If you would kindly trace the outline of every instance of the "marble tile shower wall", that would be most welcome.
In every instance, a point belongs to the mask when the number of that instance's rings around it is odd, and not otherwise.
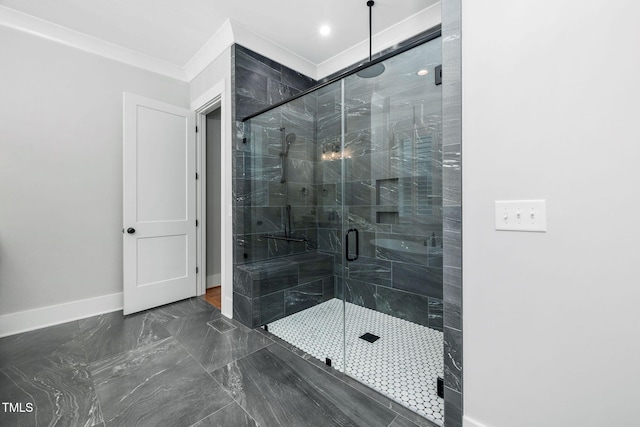
[[[462,112],[461,38],[461,0],[443,0],[442,5],[443,75],[443,160],[447,166],[444,170],[444,183],[443,194],[445,214],[444,227],[445,248],[444,259],[444,299],[445,303],[444,334],[444,343],[445,365],[444,370],[445,388],[444,392],[445,410],[445,426],[450,427],[461,427],[463,423],[463,340],[462,319],[463,315],[462,248],[462,160],[461,156],[462,138],[461,118]]]
[[[426,94],[415,90],[414,83],[398,81],[393,83],[393,95],[378,96],[369,82],[353,76],[345,81],[345,155],[344,188],[341,183],[342,174],[340,156],[333,153],[331,148],[340,146],[341,122],[341,87],[336,84],[318,91],[318,115],[317,120],[318,158],[323,159],[317,168],[318,196],[318,237],[319,251],[334,255],[334,269],[336,273],[336,295],[341,298],[345,290],[347,301],[439,330],[443,329],[442,198],[442,155],[441,88],[432,84]],[[343,240],[342,218],[347,215],[348,228],[358,228],[360,237],[360,254],[358,259],[347,264],[343,274]],[[409,242],[410,249],[404,252],[383,243]]]
[[[242,118],[290,97],[312,86],[316,81],[239,45],[235,45],[232,54],[236,138],[234,150],[234,244],[234,264],[250,263],[293,253],[300,253],[314,249],[316,221],[315,214],[311,208],[315,205],[315,192],[313,186],[313,175],[315,156],[313,152],[315,125],[315,99],[309,96],[296,100],[248,122],[242,123]],[[260,237],[265,235],[284,236],[286,226],[287,233],[309,238],[309,242],[296,244]],[[287,135],[295,135],[295,141],[290,145],[286,159],[280,156],[285,150]],[[291,230],[286,206],[291,206]]]
[[[391,91],[376,94],[371,82],[353,76],[345,81],[345,150],[341,153],[341,82],[332,84],[244,123],[240,119],[310,86],[313,82],[290,71],[285,74],[281,65],[236,45],[233,53],[234,111],[238,120],[234,156],[234,263],[238,277],[245,275],[237,266],[254,263],[260,272],[280,269],[284,257],[313,252],[332,255],[335,288],[332,294],[341,298],[345,291],[348,301],[439,330],[443,329],[442,252],[442,135],[440,86],[431,85],[425,96],[404,73],[393,81]],[[234,281],[234,316],[249,326],[258,326],[268,319],[275,320],[291,309],[279,295],[243,292]],[[348,220],[348,227],[360,230],[360,258],[343,268],[343,216]],[[413,249],[404,253],[379,242],[412,242]],[[324,300],[330,295],[325,279],[311,299]],[[283,153],[292,134],[296,136],[286,156],[286,172],[283,171]],[[264,236],[284,237],[305,238],[305,242],[292,243]],[[303,284],[292,279],[284,295],[295,295],[294,288]],[[428,53],[436,59],[440,54],[439,45]],[[295,84],[285,80],[296,75]],[[346,156],[343,172],[340,158]]]
[[[290,97],[314,85],[314,80],[237,44],[232,47],[232,111],[235,134],[233,150],[233,199],[234,277],[242,276],[237,266],[263,261],[260,271],[269,271],[268,261],[290,255],[316,251],[317,244],[314,176],[315,160],[314,143],[316,104],[314,97],[304,97],[260,117],[261,122],[250,125],[241,121],[247,116]],[[261,299],[261,292],[251,293],[243,292],[248,288],[234,279],[234,318],[253,328],[260,322],[260,308],[269,313],[279,313],[284,302],[275,300],[273,295]],[[305,238],[305,242],[289,242],[264,237],[268,236],[285,237],[283,236]],[[285,158],[280,155],[285,149],[287,135],[296,135]],[[283,171],[283,160],[286,161],[286,177]],[[278,269],[278,264],[274,263],[274,271]],[[289,295],[297,295],[292,290]]]

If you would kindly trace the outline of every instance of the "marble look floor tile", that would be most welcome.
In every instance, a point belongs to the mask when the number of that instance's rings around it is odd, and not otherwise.
[[[221,409],[232,401],[228,393],[206,373],[172,336],[162,340],[110,358],[91,363],[90,366],[106,425],[118,426],[143,425],[147,426],[162,425],[173,426],[190,425]]]
[[[194,297],[148,310],[147,312],[153,315],[154,319],[162,323],[182,317],[188,316],[200,312],[209,312],[220,311],[200,297]]]
[[[418,425],[410,421],[403,417],[399,416],[398,415],[394,421],[388,426],[391,427],[418,427]]]
[[[253,418],[236,403],[232,402],[220,410],[195,424],[191,427],[220,427],[224,426],[233,427],[260,427]]]
[[[123,353],[142,346],[161,340],[170,336],[169,334],[156,319],[153,314],[146,312],[125,316],[119,311],[86,319],[79,321],[80,333],[80,338],[83,342],[89,362],[92,362]]]
[[[29,402],[33,405],[33,412],[15,413],[0,411],[0,425],[5,426],[89,426],[100,425],[103,420],[86,359],[73,354],[57,354],[19,364],[0,370],[0,401],[4,402],[21,403],[24,409]]]
[[[374,389],[351,377],[335,370],[330,372],[330,373],[373,400],[392,410],[400,416],[400,418],[404,418],[419,427],[441,427],[437,424],[432,422],[408,408],[398,403],[386,396],[380,393]]]
[[[265,426],[368,426],[388,426],[396,416],[394,412],[374,402],[354,389],[285,349],[276,343],[213,372],[212,375],[259,424]]]
[[[215,313],[198,313],[188,317],[173,320],[165,324],[166,328],[209,373],[239,358],[254,352],[272,343],[270,339],[250,329],[236,321],[229,319],[224,320],[236,328],[223,333],[221,333],[206,323],[220,318],[220,312]]]
[[[48,327],[3,338],[0,339],[0,368],[2,368],[56,354],[66,354],[70,351],[75,353],[79,352],[84,355],[81,345],[73,340],[79,333],[78,321],[73,321],[64,324]]]

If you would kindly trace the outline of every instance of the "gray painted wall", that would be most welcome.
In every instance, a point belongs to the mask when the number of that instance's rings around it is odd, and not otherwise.
[[[637,406],[640,380],[640,342],[638,338],[640,289],[638,268],[640,229],[634,221],[640,208],[640,142],[638,127],[640,88],[638,51],[640,38],[640,3],[629,0],[578,3],[553,1],[517,2],[489,1],[462,1],[462,104],[464,308],[464,425],[496,427],[639,426]],[[547,199],[547,233],[499,232],[494,228],[494,200]]]
[[[17,31],[0,26],[0,49],[2,53],[0,111],[0,286],[0,315],[115,293],[122,292],[122,120],[123,90],[188,108],[189,92],[187,84]]]

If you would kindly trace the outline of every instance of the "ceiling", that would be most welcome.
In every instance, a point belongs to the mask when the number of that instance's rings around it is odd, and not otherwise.
[[[325,0],[321,2],[309,0],[84,0],[0,0],[0,5],[49,22],[137,52],[183,68],[228,20],[237,23],[313,64],[319,64],[368,39],[368,10],[365,0]],[[373,29],[374,33],[392,26],[439,2],[439,0],[376,0],[373,10]],[[332,30],[330,36],[320,36],[319,29],[321,25],[329,25]]]

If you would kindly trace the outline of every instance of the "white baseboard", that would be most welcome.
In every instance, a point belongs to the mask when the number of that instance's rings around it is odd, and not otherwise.
[[[55,305],[8,314],[0,316],[0,337],[3,337],[59,324],[115,311],[122,310],[123,306],[123,292],[113,294]]]
[[[463,427],[489,427],[467,416],[463,416]]]
[[[209,288],[216,287],[221,285],[221,274],[211,274],[213,275],[208,275],[206,278],[206,286],[207,290]]]

